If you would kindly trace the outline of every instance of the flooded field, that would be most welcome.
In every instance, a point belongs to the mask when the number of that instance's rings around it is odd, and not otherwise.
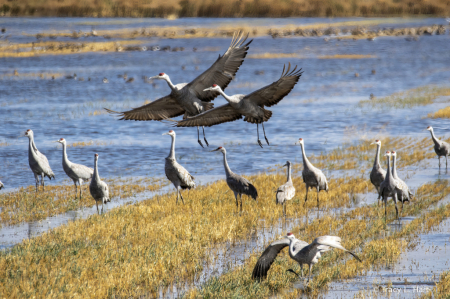
[[[449,270],[448,247],[450,243],[447,171],[439,168],[427,126],[433,126],[437,135],[448,141],[450,120],[445,112],[450,100],[450,33],[445,19],[327,19],[323,18],[285,19],[115,19],[53,19],[1,18],[0,26],[7,29],[0,37],[0,53],[9,46],[17,57],[0,57],[0,179],[6,186],[0,192],[0,249],[0,269],[11,269],[11,275],[1,285],[5,296],[44,296],[53,287],[63,294],[84,294],[92,286],[102,296],[197,297],[266,297],[270,295],[295,298],[304,294],[326,298],[372,297],[409,298],[415,287],[422,289],[414,297],[419,297],[431,290],[441,273]],[[232,38],[224,36],[177,38],[158,36],[132,37],[115,33],[172,27],[201,30],[205,28],[285,28],[289,26],[328,26],[335,23],[337,28],[364,26],[372,31],[412,27],[447,26],[445,34],[424,34],[415,39],[410,36],[378,36],[374,39],[351,38],[345,33],[325,37],[292,35],[281,39],[262,31],[254,35],[246,58],[235,78],[225,90],[227,94],[247,94],[278,79],[285,63],[297,64],[304,72],[294,90],[279,104],[270,108],[274,116],[264,125],[271,146],[258,147],[255,126],[241,120],[205,128],[210,147],[198,146],[196,128],[177,128],[176,158],[196,179],[199,188],[185,193],[186,207],[175,205],[175,192],[164,176],[164,158],[169,154],[170,138],[161,134],[173,128],[170,122],[145,122],[121,121],[105,112],[104,107],[122,112],[167,95],[170,90],[166,83],[147,79],[161,72],[167,73],[175,84],[190,81],[207,69],[229,46]],[[284,272],[293,262],[283,254],[268,280],[260,286],[250,280],[251,270],[264,247],[290,230],[308,243],[321,234],[341,235],[345,245],[371,261],[358,266],[335,251],[315,266],[313,282],[310,286]],[[393,206],[390,201],[387,225],[382,223],[384,208],[377,209],[375,192],[368,178],[376,148],[368,144],[376,139],[383,139],[383,149],[399,152],[399,174],[418,197],[406,206],[400,221],[394,220]],[[94,153],[100,153],[99,171],[117,190],[104,215],[98,216],[88,189],[83,189],[85,200],[73,204],[71,199],[60,201],[58,196],[71,196],[73,188],[61,166],[62,147],[53,142],[63,137],[69,143],[67,153],[71,161],[93,167]],[[256,204],[244,197],[244,214],[236,216],[233,195],[223,182],[224,172],[221,155],[209,152],[219,146],[226,146],[228,162],[234,172],[248,176],[257,185],[260,196]],[[34,177],[28,166],[28,139],[18,137],[27,129],[33,129],[37,148],[47,156],[57,180],[46,181],[47,186],[65,192],[34,197]],[[323,206],[317,211],[315,199],[302,206],[305,192],[301,177],[302,161],[300,146],[294,144],[301,136],[305,141],[306,152],[314,165],[322,169],[330,183],[330,193],[319,193]],[[68,273],[64,284],[57,279],[59,274],[48,269],[48,286],[33,290],[36,276],[47,265],[38,264],[24,277],[19,264],[12,266],[12,261],[38,258],[85,263],[87,273],[61,261],[59,267]],[[288,215],[285,221],[273,195],[277,187],[286,180],[282,166],[288,160],[294,163],[294,184],[298,193],[288,205]],[[50,43],[65,43],[64,53],[42,52],[39,48]],[[47,248],[47,244],[64,244],[68,251],[79,252],[76,258]],[[129,275],[128,279],[104,272],[104,264]],[[392,250],[386,257],[373,257],[374,248]],[[75,288],[70,280],[94,279]],[[25,278],[26,282],[20,292],[13,285]],[[221,96],[213,101],[215,107],[227,103]],[[351,235],[367,225],[367,234]],[[36,51],[32,56],[19,57],[23,51]],[[401,288],[400,294],[390,294],[388,288]],[[436,219],[425,227],[417,222],[425,222]],[[81,32],[77,38],[69,37],[74,32]],[[178,248],[185,252],[178,260]],[[95,256],[107,256],[100,263]],[[100,271],[91,278],[88,271]],[[152,257],[166,261],[157,264]],[[86,35],[96,30],[99,36]],[[166,243],[159,237],[167,234]],[[85,229],[87,238],[78,231]]]

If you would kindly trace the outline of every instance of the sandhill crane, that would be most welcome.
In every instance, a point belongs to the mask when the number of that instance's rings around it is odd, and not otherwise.
[[[28,137],[29,141],[28,155],[29,165],[35,177],[36,185],[36,192],[38,191],[39,179],[39,175],[41,178],[41,185],[43,186],[43,190],[45,190],[44,176],[47,176],[50,180],[55,177],[53,172],[45,155],[39,152],[34,142],[34,135],[33,130],[29,129],[25,132],[23,137]]]
[[[306,186],[305,204],[306,204],[309,188],[316,188],[317,192],[317,206],[319,209],[319,193],[322,189],[328,192],[328,185],[327,180],[325,176],[322,171],[315,167],[311,164],[306,156],[304,146],[304,141],[301,137],[298,142],[300,145],[302,150],[303,166],[302,174],[303,180]]]
[[[266,136],[263,123],[269,120],[272,115],[271,111],[264,109],[264,105],[270,107],[277,104],[292,90],[302,74],[301,69],[297,70],[297,66],[290,72],[290,62],[288,68],[283,67],[283,71],[279,80],[247,95],[238,94],[231,96],[226,95],[219,84],[213,84],[211,87],[204,89],[204,91],[220,93],[229,103],[202,113],[193,117],[187,118],[177,122],[176,127],[211,126],[240,119],[245,116],[244,120],[257,125],[257,142],[262,147],[259,137],[259,124],[262,124],[265,140],[269,146],[269,142]]]
[[[292,181],[291,174],[291,167],[292,165],[290,161],[287,161],[285,165],[283,165],[283,167],[287,167],[287,182],[283,185],[278,188],[276,192],[276,203],[279,204],[283,205],[284,209],[283,210],[283,215],[286,216],[286,201],[291,200],[295,195],[295,188]]]
[[[317,263],[322,253],[330,250],[333,248],[337,248],[346,251],[359,261],[361,262],[360,258],[352,252],[344,248],[341,244],[341,238],[334,236],[322,236],[317,238],[310,244],[304,241],[298,240],[292,233],[288,233],[285,237],[270,244],[261,255],[256,264],[252,273],[252,279],[262,280],[266,278],[270,267],[281,250],[288,246],[289,246],[289,256],[299,264],[301,269],[301,276],[303,276],[303,265],[305,264],[309,266],[309,274],[308,281],[310,280],[311,274],[312,266]],[[288,269],[287,271],[291,272],[299,276],[294,270]]]
[[[376,141],[370,144],[377,144],[377,148],[376,152],[375,159],[372,170],[370,174],[370,180],[376,189],[378,194],[378,204],[379,206],[379,201],[381,197],[380,194],[380,184],[385,180],[386,172],[381,166],[379,160],[380,151],[381,145],[381,141],[379,140],[374,140]]]
[[[98,207],[98,201],[102,201],[102,211],[103,213],[103,208],[106,203],[111,201],[109,194],[108,185],[100,179],[99,173],[98,170],[98,161],[99,155],[95,153],[94,164],[94,171],[92,179],[89,188],[91,195],[94,199],[96,201],[97,211],[98,212],[99,212]]]
[[[236,202],[237,209],[239,209],[238,194],[240,198],[240,209],[242,213],[242,194],[252,197],[256,201],[258,194],[256,189],[247,179],[232,172],[227,162],[226,153],[226,149],[223,147],[219,147],[211,152],[220,151],[223,155],[223,160],[225,171],[227,184],[234,194]]]
[[[0,180],[0,191],[4,186],[4,185]]]
[[[171,90],[170,94],[153,102],[132,110],[123,112],[117,112],[104,108],[111,113],[116,113],[122,116],[121,120],[134,120],[138,121],[157,120],[162,120],[179,116],[184,114],[184,119],[191,117],[213,108],[212,101],[220,94],[214,91],[204,92],[204,89],[215,83],[219,85],[224,90],[233,78],[246,57],[247,51],[252,40],[245,44],[243,43],[248,39],[248,35],[245,37],[239,33],[234,35],[230,46],[223,56],[220,56],[212,66],[195,79],[189,83],[182,83],[174,85],[167,74],[162,73],[149,79],[161,79],[166,81]],[[197,126],[198,139],[198,143],[203,147],[200,137],[199,129]],[[203,134],[206,145],[209,145],[206,139],[203,127]]]
[[[437,139],[431,126],[428,126],[426,130],[430,131],[432,139],[435,145],[434,146],[435,151],[438,156],[439,162],[439,169],[441,166],[440,160],[441,156],[445,156],[446,162],[446,170],[447,168],[447,156],[449,155],[450,151],[450,144],[441,140]]]
[[[170,135],[172,138],[171,149],[168,157],[165,158],[165,170],[166,176],[173,184],[177,191],[177,199],[176,203],[177,203],[180,196],[184,205],[184,200],[182,196],[180,188],[189,190],[195,187],[194,177],[182,166],[176,161],[175,154],[175,144],[176,134],[172,129],[168,132],[161,135]]]
[[[82,190],[81,186],[83,181],[88,182],[92,178],[94,171],[93,169],[83,165],[70,162],[67,156],[66,149],[66,140],[63,138],[61,138],[55,142],[61,143],[63,147],[62,164],[64,170],[67,175],[73,180],[75,187],[75,199],[77,196],[77,182],[80,187],[80,200],[82,196]]]
[[[401,190],[401,186],[398,181],[395,180],[392,174],[391,168],[390,165],[390,160],[391,154],[388,150],[385,155],[387,158],[387,171],[385,179],[381,184],[380,187],[380,194],[385,205],[385,217],[387,220],[387,201],[388,197],[392,197],[394,201],[396,211],[396,215],[398,219],[397,197],[397,192]]]
[[[395,180],[398,181],[402,188],[402,189],[397,192],[397,197],[400,202],[402,202],[402,208],[403,210],[403,205],[405,201],[410,201],[411,198],[412,200],[413,195],[409,189],[409,188],[405,182],[398,177],[396,170],[396,159],[397,153],[394,151],[392,151],[393,162],[392,171],[392,175]]]

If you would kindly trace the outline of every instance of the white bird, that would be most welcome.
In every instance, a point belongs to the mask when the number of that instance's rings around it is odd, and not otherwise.
[[[333,248],[337,248],[346,251],[359,261],[361,262],[360,258],[352,252],[344,248],[341,244],[341,238],[334,236],[322,236],[317,238],[310,244],[304,241],[296,239],[292,233],[288,233],[287,236],[270,244],[261,255],[256,264],[252,273],[252,279],[262,280],[266,278],[270,267],[281,250],[289,245],[289,256],[299,264],[301,269],[301,276],[303,276],[303,265],[305,264],[309,266],[309,273],[308,282],[311,275],[312,266],[317,263],[322,253],[330,250]],[[288,269],[287,271],[291,272],[299,276],[294,270]]]
[[[439,168],[441,167],[441,163],[440,160],[441,156],[444,156],[446,160],[446,170],[447,168],[447,158],[450,152],[450,144],[446,142],[440,140],[435,136],[433,128],[430,126],[428,126],[426,130],[430,131],[432,139],[435,145],[434,146],[435,152],[438,156],[439,162]]]
[[[99,175],[98,168],[98,159],[99,155],[95,153],[94,164],[94,172],[89,188],[91,195],[94,199],[96,201],[97,211],[98,212],[99,212],[98,207],[98,201],[102,201],[102,211],[103,213],[103,208],[106,203],[111,201],[109,194],[108,185],[104,182],[101,179]]]
[[[322,189],[328,192],[328,185],[327,180],[325,176],[321,170],[315,167],[311,164],[306,156],[304,146],[304,141],[301,137],[298,142],[300,145],[302,150],[303,166],[302,174],[303,180],[306,186],[305,204],[306,204],[308,192],[310,188],[316,188],[317,192],[317,206],[319,209],[319,193]]]
[[[256,188],[245,178],[232,172],[227,162],[226,153],[226,149],[223,147],[219,147],[211,152],[220,151],[223,155],[223,160],[226,176],[226,180],[227,184],[234,194],[237,208],[239,208],[238,199],[238,195],[240,198],[240,209],[242,213],[242,194],[249,196],[256,201],[258,194]]]
[[[57,142],[62,144],[63,148],[62,163],[63,168],[66,174],[73,180],[75,187],[75,199],[77,196],[77,182],[80,188],[80,200],[82,196],[82,190],[81,186],[83,182],[88,182],[92,178],[94,171],[93,169],[83,165],[70,162],[67,156],[66,149],[66,141],[64,138],[60,138]]]
[[[277,104],[286,96],[287,96],[297,83],[302,73],[301,69],[297,70],[297,66],[291,71],[290,62],[288,68],[283,67],[283,71],[280,78],[275,82],[251,93],[247,95],[239,94],[230,96],[225,94],[220,84],[214,84],[208,88],[204,89],[205,92],[216,92],[221,94],[229,103],[207,111],[195,116],[178,121],[176,127],[211,126],[227,122],[231,122],[240,119],[245,116],[244,120],[257,125],[257,142],[262,147],[259,137],[259,124],[261,124],[263,129],[265,139],[268,145],[270,145],[265,133],[264,122],[268,121],[272,115],[272,111],[263,108],[266,106],[270,107]]]
[[[190,189],[195,187],[194,177],[182,166],[176,161],[175,154],[175,144],[176,134],[172,129],[168,132],[161,135],[168,135],[172,137],[171,149],[168,157],[165,158],[165,170],[166,176],[173,184],[177,191],[177,199],[176,203],[177,203],[180,196],[182,201],[184,205],[184,200],[180,189],[186,189],[190,190]]]
[[[295,188],[292,181],[291,174],[291,169],[292,165],[290,161],[287,161],[285,165],[283,165],[283,167],[287,167],[287,182],[283,185],[278,188],[276,192],[276,203],[279,204],[283,205],[284,209],[283,210],[283,215],[286,216],[286,201],[291,200],[295,195]]]
[[[163,120],[179,116],[184,114],[183,119],[197,115],[214,107],[211,102],[220,94],[214,91],[204,92],[204,89],[216,83],[224,90],[234,77],[242,64],[252,41],[244,44],[248,36],[245,37],[239,33],[234,35],[230,46],[222,57],[221,55],[212,66],[195,79],[189,83],[182,83],[174,85],[167,74],[162,73],[149,79],[161,79],[166,81],[171,90],[170,94],[143,106],[124,112],[117,112],[105,108],[108,112],[118,114],[123,117],[119,120],[134,120],[138,121]],[[198,136],[198,143],[203,147],[199,137],[199,129],[197,126]],[[203,127],[203,135],[207,146],[208,144],[205,135]]]
[[[374,162],[372,170],[370,174],[370,179],[372,184],[373,184],[377,191],[378,195],[378,203],[379,205],[380,193],[380,184],[385,180],[386,172],[381,166],[379,160],[380,151],[381,145],[381,140],[377,140],[374,142],[370,144],[377,144],[377,148]]]
[[[34,142],[34,135],[33,130],[29,129],[25,132],[23,137],[28,137],[29,141],[28,156],[29,161],[29,165],[35,177],[36,185],[36,192],[38,191],[39,179],[39,175],[41,178],[40,182],[43,187],[43,191],[45,188],[44,177],[47,176],[50,180],[55,177],[53,172],[45,155],[39,152]]]

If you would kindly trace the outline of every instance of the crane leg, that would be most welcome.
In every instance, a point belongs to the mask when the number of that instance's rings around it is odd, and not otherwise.
[[[44,178],[44,174],[41,174],[41,183],[43,187],[43,191],[45,191],[45,185]]]
[[[81,188],[82,184],[82,180],[80,178],[79,183],[80,193],[80,197],[79,197],[81,200],[82,196],[82,186]]]
[[[103,215],[104,212],[104,202],[102,198],[102,208],[101,211]]]
[[[399,218],[399,216],[397,204],[397,194],[395,193],[393,198],[395,206],[396,212],[396,216],[398,220]]]
[[[239,194],[240,198],[240,212],[242,212],[242,194]]]
[[[36,185],[36,192],[38,192],[39,180],[39,179],[38,175],[34,173]]]
[[[185,204],[184,201],[184,199],[181,193],[181,189],[179,192],[179,193],[182,200],[183,206]]]
[[[98,203],[97,199],[96,202],[97,212],[99,215]]]
[[[75,189],[75,199],[77,199],[77,185],[76,181],[74,181]]]
[[[445,156],[446,160],[446,170],[447,168],[448,163],[447,156],[447,155]]]
[[[312,268],[312,264],[310,264],[309,267],[309,272],[308,283],[310,281]]]
[[[262,144],[259,138],[259,124],[257,124],[257,141],[261,148],[263,148],[262,145]]]
[[[178,204],[179,196],[179,187],[176,187],[177,196],[176,203],[177,204]]]
[[[317,187],[317,207],[319,210],[319,194],[320,192],[319,187]]]
[[[376,188],[378,195],[378,200],[377,198],[378,202],[378,206],[379,206],[381,195],[380,194],[380,190],[379,189],[381,188],[377,187]]]
[[[266,135],[263,123],[261,123],[262,125],[264,135],[267,145],[270,145],[267,137],[266,136]]]
[[[198,142],[204,149],[204,147],[200,139],[199,133],[200,135],[199,131],[199,127],[197,125],[198,138]]]
[[[286,200],[283,204],[284,208],[284,214],[283,212],[285,218],[286,216],[286,203],[287,205]]]
[[[385,221],[387,221],[387,206],[386,208],[387,204],[387,197],[383,197],[383,199],[385,207]]]
[[[439,164],[439,169],[441,167],[440,156],[438,156]]]
[[[306,192],[304,205],[306,206],[307,199],[309,188],[310,187],[306,186]]]
[[[239,209],[238,194],[239,193],[234,192],[236,203],[237,211]]]
[[[204,139],[205,142],[208,147],[209,145],[209,144],[206,138],[205,133],[204,126],[202,126],[203,133]]]

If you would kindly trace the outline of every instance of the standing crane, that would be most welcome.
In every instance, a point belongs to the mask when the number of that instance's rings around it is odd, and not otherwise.
[[[392,155],[393,159],[392,175],[395,180],[398,181],[401,186],[402,190],[397,191],[397,197],[400,202],[402,202],[402,211],[403,209],[403,205],[405,201],[411,202],[410,201],[413,197],[413,195],[409,189],[409,188],[405,182],[398,177],[396,170],[396,158],[397,154],[394,150],[391,155]]]
[[[305,204],[306,204],[309,188],[316,188],[317,192],[317,206],[319,209],[319,193],[322,189],[328,192],[328,185],[327,180],[325,176],[321,170],[315,167],[311,164],[306,156],[304,146],[304,141],[301,137],[298,142],[300,145],[302,150],[303,166],[302,174],[303,180],[306,186]]]
[[[106,203],[111,201],[109,194],[108,185],[104,182],[101,179],[99,175],[98,168],[98,161],[99,155],[95,153],[94,164],[94,171],[92,179],[90,183],[89,189],[92,197],[93,197],[96,202],[97,210],[98,213],[99,211],[98,206],[98,202],[101,201],[102,205],[102,214],[103,212],[103,208]]]
[[[292,233],[288,233],[285,237],[270,244],[261,255],[256,264],[252,273],[252,279],[262,280],[266,278],[270,267],[281,250],[288,246],[289,246],[289,256],[300,265],[301,271],[301,275],[303,278],[303,265],[305,264],[309,266],[309,273],[308,282],[310,281],[312,266],[317,263],[322,253],[330,250],[333,248],[337,248],[345,251],[350,254],[356,259],[361,262],[360,258],[352,252],[344,248],[341,244],[341,238],[336,236],[322,236],[317,238],[310,244],[304,241],[297,239]],[[299,276],[293,269],[286,270]]]
[[[446,170],[447,168],[447,156],[449,155],[450,151],[450,144],[446,142],[439,140],[435,135],[432,127],[430,126],[428,126],[426,130],[430,131],[432,139],[435,145],[434,146],[435,151],[438,156],[439,162],[439,168],[441,167],[441,163],[440,160],[441,156],[445,156],[446,162]]]
[[[29,141],[28,155],[29,165],[35,177],[36,185],[36,192],[38,191],[39,181],[39,175],[41,178],[40,182],[43,187],[43,191],[45,188],[44,177],[47,176],[50,180],[55,177],[53,172],[45,155],[39,152],[34,142],[34,135],[33,130],[29,129],[25,132],[23,137],[28,137]]]
[[[171,90],[170,94],[143,106],[124,112],[117,112],[104,108],[111,113],[116,113],[123,117],[119,120],[134,120],[138,121],[159,120],[163,120],[179,116],[184,114],[184,119],[197,115],[214,107],[211,101],[217,97],[218,93],[214,91],[204,92],[205,88],[210,87],[213,83],[217,83],[224,90],[236,74],[244,60],[252,40],[245,44],[249,34],[245,37],[239,33],[234,35],[230,46],[223,56],[219,56],[215,63],[207,70],[195,79],[189,83],[182,83],[174,85],[167,74],[162,73],[149,79],[161,79],[166,81]],[[198,143],[203,147],[200,137],[199,129],[197,125],[198,139]],[[206,139],[203,127],[203,132],[204,140],[207,146],[209,145]]]
[[[189,190],[195,187],[194,177],[182,166],[176,161],[175,154],[175,144],[176,134],[172,129],[168,132],[161,135],[170,135],[172,138],[171,149],[168,157],[165,158],[165,170],[166,176],[173,184],[177,191],[177,199],[176,203],[178,203],[179,196],[184,204],[184,200],[182,196],[180,188]]]
[[[286,201],[291,200],[295,195],[295,188],[292,181],[291,174],[291,169],[292,165],[290,161],[287,161],[285,165],[283,165],[283,167],[287,167],[287,182],[283,185],[278,188],[276,192],[276,204],[280,204],[283,205],[283,215],[286,216]]]
[[[262,148],[262,144],[259,138],[259,124],[261,124],[263,129],[265,140],[269,146],[269,142],[266,136],[263,123],[269,120],[272,115],[272,111],[264,109],[264,105],[270,107],[275,105],[288,95],[298,81],[302,73],[300,69],[296,71],[297,66],[290,72],[290,62],[288,68],[283,67],[283,71],[279,80],[247,95],[238,94],[230,96],[225,94],[220,84],[214,84],[210,87],[203,90],[206,92],[220,93],[229,103],[207,111],[193,117],[187,118],[177,122],[177,127],[211,126],[227,122],[231,122],[240,119],[245,116],[244,120],[257,125],[257,142]]]
[[[81,186],[83,181],[88,182],[92,178],[94,171],[93,169],[83,165],[70,162],[67,156],[66,149],[66,140],[63,138],[61,138],[55,142],[62,143],[63,148],[62,165],[65,172],[73,181],[75,186],[75,200],[77,197],[77,182],[80,188],[80,200],[82,196],[82,190]]]
[[[226,153],[226,149],[223,147],[219,147],[211,152],[220,151],[223,155],[223,160],[225,171],[227,184],[234,194],[236,202],[237,209],[239,209],[238,196],[240,197],[240,210],[242,213],[242,194],[249,196],[256,201],[258,194],[256,188],[245,178],[232,172],[227,162]]]
[[[387,201],[388,197],[392,197],[395,205],[397,220],[398,218],[397,195],[397,194],[402,188],[398,181],[394,179],[391,169],[390,164],[390,160],[391,154],[388,150],[385,155],[387,158],[387,171],[385,179],[381,184],[380,187],[380,194],[385,205],[385,217],[387,220]]]
[[[380,194],[380,184],[385,180],[386,172],[381,166],[379,160],[380,151],[381,145],[381,141],[379,140],[374,140],[376,141],[370,144],[377,144],[377,148],[375,158],[374,164],[372,170],[370,174],[370,180],[376,189],[378,194],[378,204],[379,206],[379,201],[381,197]]]

